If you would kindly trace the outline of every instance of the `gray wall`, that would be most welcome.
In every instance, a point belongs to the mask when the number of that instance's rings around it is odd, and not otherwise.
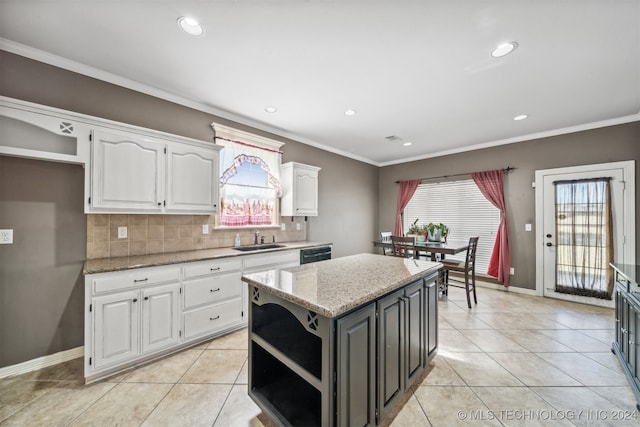
[[[84,298],[82,268],[86,250],[86,227],[83,203],[84,170],[82,166],[0,156],[0,228],[14,228],[14,245],[0,245],[0,367],[8,366],[45,355],[77,347],[83,344],[83,312]]]
[[[398,187],[395,181],[399,180],[448,175],[503,168],[512,165],[517,169],[510,172],[505,179],[505,195],[512,252],[512,263],[516,273],[511,279],[511,286],[535,289],[535,192],[531,185],[535,178],[535,170],[628,160],[636,160],[636,168],[640,168],[640,122],[626,124],[489,148],[380,168],[379,183],[380,202],[379,207],[380,229],[393,230]],[[636,200],[640,200],[640,174],[636,170]],[[524,232],[525,223],[533,224],[534,232]],[[636,236],[636,254],[640,254],[640,237]],[[640,226],[636,211],[636,234],[640,232]]]

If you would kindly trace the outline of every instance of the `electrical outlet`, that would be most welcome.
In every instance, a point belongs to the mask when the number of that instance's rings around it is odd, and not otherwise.
[[[209,226],[208,224],[204,224],[203,226],[202,224],[202,234],[209,234]]]
[[[512,267],[510,269],[510,275],[515,275],[515,269],[516,268]]]
[[[284,223],[281,223],[281,231],[286,231],[286,223],[282,222]]]
[[[13,229],[0,229],[0,244],[13,244]]]
[[[301,229],[301,225],[300,223],[296,223],[296,231],[300,231]]]
[[[530,232],[532,231],[532,224],[525,224],[525,231]]]
[[[127,231],[127,227],[125,226],[121,226],[123,227],[118,227],[118,238],[121,239],[126,239],[128,234]]]

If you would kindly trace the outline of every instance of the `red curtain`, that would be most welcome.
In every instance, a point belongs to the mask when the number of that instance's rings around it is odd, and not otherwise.
[[[417,188],[421,180],[410,180],[408,181],[400,181],[400,188],[398,196],[396,219],[395,226],[394,235],[399,236],[403,236],[402,216],[404,209],[408,203],[411,199]]]
[[[472,178],[486,199],[490,201],[494,206],[500,210],[501,218],[488,268],[487,274],[497,278],[505,287],[509,286],[509,276],[511,264],[511,256],[505,204],[504,197],[504,173],[502,169],[498,170],[472,173]]]

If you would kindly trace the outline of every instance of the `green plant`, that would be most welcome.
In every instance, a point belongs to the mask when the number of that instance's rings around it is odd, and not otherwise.
[[[429,235],[433,239],[437,239],[437,233],[442,238],[446,240],[446,238],[449,233],[449,228],[445,225],[441,223],[437,224],[433,223],[430,223],[422,227],[425,229],[425,233]]]
[[[412,224],[409,229],[407,233],[408,234],[413,234],[415,235],[420,234],[421,230],[421,227],[417,225],[417,223],[419,219],[416,219]]]

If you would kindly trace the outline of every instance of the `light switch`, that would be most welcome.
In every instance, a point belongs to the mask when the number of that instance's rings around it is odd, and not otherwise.
[[[525,224],[525,231],[530,232],[532,231],[532,224]]]
[[[284,223],[281,223],[281,231],[286,231],[286,223],[282,222]]]
[[[296,223],[296,230],[299,231],[301,230],[301,225],[300,223]]]
[[[13,244],[13,229],[0,229],[0,244]]]
[[[209,234],[209,225],[207,224],[203,224],[202,227],[202,232],[203,236],[205,234]]]
[[[123,227],[118,227],[118,238],[121,239],[126,239],[128,234],[127,231],[127,227],[125,226],[121,226]]]

